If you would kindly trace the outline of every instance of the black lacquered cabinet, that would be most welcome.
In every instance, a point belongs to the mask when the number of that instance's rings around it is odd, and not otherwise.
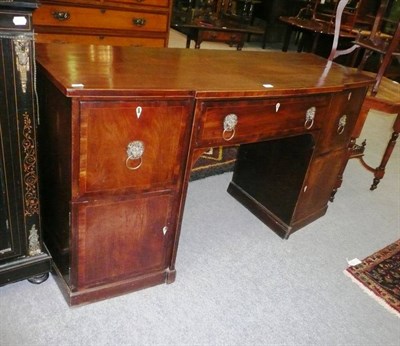
[[[37,6],[36,1],[26,1],[0,0],[0,107],[0,265],[0,286],[9,283],[25,279],[35,283],[39,283],[47,279],[51,266],[51,259],[42,241],[41,230],[38,179],[36,129],[38,122],[38,115],[35,99],[35,73],[34,46],[32,24],[32,13]]]

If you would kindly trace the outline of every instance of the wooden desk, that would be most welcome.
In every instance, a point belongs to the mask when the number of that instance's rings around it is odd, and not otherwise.
[[[192,163],[209,147],[242,144],[229,192],[280,236],[286,238],[297,230],[325,214],[330,196],[347,156],[349,141],[371,78],[336,64],[327,65],[326,60],[310,54],[252,52],[116,47],[106,46],[38,45],[37,52],[41,123],[39,131],[39,148],[42,185],[42,216],[47,244],[51,250],[65,295],[70,304],[84,303],[174,280],[176,275],[175,264],[187,188]]]
[[[245,41],[249,34],[258,35],[264,35],[265,30],[259,28],[254,26],[237,23],[226,20],[219,20],[213,23],[207,23],[198,20],[190,23],[174,23],[170,26],[184,33],[187,37],[186,48],[190,48],[190,43],[193,39],[195,43],[195,48],[198,49],[203,41],[216,42],[221,42],[226,43],[232,46],[236,45],[238,50],[242,49]]]

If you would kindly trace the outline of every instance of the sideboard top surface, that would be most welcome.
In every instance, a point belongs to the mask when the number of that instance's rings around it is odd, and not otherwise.
[[[37,44],[36,53],[38,62],[61,91],[68,97],[113,96],[139,96],[143,95],[162,96],[230,97],[265,97],[277,95],[288,95],[321,93],[339,91],[346,87],[367,85],[373,83],[373,78],[349,68],[333,63],[311,54],[298,53],[210,50],[205,49],[197,50],[174,48],[148,48],[61,44]]]

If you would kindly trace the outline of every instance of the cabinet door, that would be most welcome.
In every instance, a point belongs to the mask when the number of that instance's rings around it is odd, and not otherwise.
[[[7,196],[7,190],[6,190],[3,166],[3,161],[1,158],[0,163],[0,189],[1,193],[0,200],[0,258],[8,254],[8,256],[11,250],[12,250],[11,243],[12,240],[9,225],[9,218]]]
[[[71,277],[71,286],[78,288],[89,287],[123,280],[136,276],[166,269],[169,263],[166,257],[173,238],[173,226],[169,223],[173,201],[173,196],[165,194],[118,201],[98,201],[87,204],[83,203],[75,205],[73,220],[74,225],[78,232],[74,232],[72,242],[75,249],[72,253],[71,273],[77,277]]]
[[[190,101],[152,101],[114,102],[81,102],[81,119],[79,163],[80,161],[79,184],[80,195],[97,193],[134,192],[169,188],[176,186],[183,171],[184,163],[187,158],[187,150],[190,131]]]
[[[0,51],[2,58],[0,61],[0,71],[5,78],[2,78],[0,82],[0,194],[0,261],[20,256],[24,254],[24,241],[23,234],[18,229],[23,226],[21,218],[20,199],[21,194],[17,187],[21,185],[19,177],[19,167],[18,136],[12,134],[16,132],[16,124],[17,112],[14,86],[9,81],[15,77],[12,73],[14,67],[12,61],[13,46],[10,40],[0,39]]]
[[[300,223],[307,218],[313,218],[313,215],[323,215],[325,212],[339,173],[346,157],[347,149],[332,152],[328,154],[317,157],[310,163],[306,179],[299,197],[293,220],[294,224]]]

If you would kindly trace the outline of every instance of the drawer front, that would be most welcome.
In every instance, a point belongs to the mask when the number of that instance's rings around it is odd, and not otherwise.
[[[196,144],[201,147],[203,146],[207,147],[213,145],[229,145],[243,142],[244,139],[248,142],[281,135],[286,135],[290,132],[309,131],[320,128],[329,106],[329,102],[330,98],[325,96],[313,96],[315,97],[299,98],[275,99],[252,101],[234,101],[228,102],[208,101],[202,102],[196,111],[197,127]]]
[[[117,201],[98,201],[91,203],[79,203],[74,206],[73,213],[73,224],[77,225],[76,231],[73,236],[72,243],[76,250],[72,252],[71,275],[71,284],[77,288],[90,287],[122,280],[132,277],[166,269],[169,264],[167,257],[169,247],[172,243],[173,232],[169,222],[174,199],[169,195],[160,195],[129,200]]]
[[[32,24],[31,15],[26,14],[26,12],[20,12],[16,11],[10,12],[4,11],[0,11],[0,31],[3,30],[14,32],[27,32],[32,30]]]
[[[151,38],[119,36],[120,37],[114,36],[78,35],[60,34],[50,34],[40,33],[36,35],[36,43],[72,43],[85,44],[102,45],[123,46],[146,47],[166,47],[166,38]]]
[[[145,12],[125,11],[108,10],[106,9],[86,8],[67,6],[60,6],[44,5],[34,12],[33,22],[34,25],[65,27],[66,28],[86,28],[108,30],[147,31],[161,31],[163,32],[167,30],[168,20],[167,14],[157,14]]]
[[[360,110],[365,96],[366,90],[365,88],[360,88],[339,93],[333,96],[330,115],[326,120],[323,133],[320,135],[321,142],[318,149],[319,153],[324,153],[329,151],[347,147],[349,145],[354,127],[357,121]]]
[[[190,101],[165,101],[105,102],[81,102],[79,170],[79,195],[103,192],[112,193],[117,189],[121,193],[125,190],[130,192],[171,188],[180,181],[179,177],[183,174],[183,169],[187,154],[187,150],[190,131]]]
[[[245,33],[220,32],[222,31],[201,31],[199,34],[201,38],[201,41],[215,41],[232,43],[240,43],[244,38]]]

